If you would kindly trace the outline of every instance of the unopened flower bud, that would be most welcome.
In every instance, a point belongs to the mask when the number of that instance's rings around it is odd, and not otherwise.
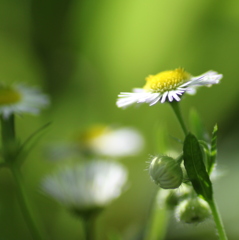
[[[161,199],[160,200],[162,201],[158,202],[162,205],[166,206],[167,209],[172,210],[176,207],[179,202],[179,198],[180,198],[178,194],[177,194],[178,192],[174,190],[168,190],[168,189],[166,190],[162,189],[159,191],[161,195],[160,194]]]
[[[175,213],[177,220],[186,223],[198,223],[202,222],[208,218],[209,218],[211,214],[209,206],[207,202],[202,199],[198,197],[194,197],[196,198],[187,199],[182,201],[177,207],[175,211]]]
[[[149,171],[151,178],[154,182],[162,188],[165,189],[173,189],[178,188],[181,184],[183,179],[183,175],[182,170],[179,163],[175,161],[176,160],[172,158],[167,156],[163,156],[161,157],[155,157],[150,164]]]

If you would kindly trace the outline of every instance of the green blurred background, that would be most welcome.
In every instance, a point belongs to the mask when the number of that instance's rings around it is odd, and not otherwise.
[[[50,121],[52,125],[46,132],[25,163],[22,169],[27,185],[28,195],[42,231],[52,240],[80,239],[80,223],[70,215],[58,204],[40,193],[39,182],[55,165],[46,161],[41,151],[50,143],[68,139],[77,132],[92,124],[118,124],[122,126],[133,126],[140,130],[146,141],[145,149],[136,157],[125,158],[121,161],[129,168],[131,188],[112,204],[99,218],[98,239],[106,240],[108,232],[122,233],[123,239],[141,239],[143,228],[147,220],[149,207],[156,187],[150,180],[146,170],[150,154],[155,154],[166,151],[162,139],[169,134],[178,137],[184,137],[171,110],[167,104],[151,106],[143,105],[139,108],[119,109],[115,105],[117,94],[122,91],[130,91],[135,87],[143,87],[146,76],[166,70],[182,67],[195,76],[213,69],[225,75],[220,84],[211,88],[201,88],[195,96],[186,96],[182,102],[182,111],[186,119],[191,108],[195,107],[203,119],[206,127],[210,132],[216,122],[219,126],[219,167],[226,175],[215,183],[215,194],[230,240],[239,239],[239,211],[238,204],[239,200],[238,175],[239,114],[238,110],[239,78],[239,1],[229,0],[195,0],[171,0],[167,1],[153,0],[123,0],[119,1],[99,0],[0,0],[0,79],[4,82],[22,82],[32,85],[39,85],[50,95],[52,103],[50,108],[39,117],[25,116],[17,119],[17,131],[19,138],[24,139],[38,127]],[[16,201],[14,186],[11,176],[6,170],[0,170],[0,240],[27,240],[31,238]],[[213,220],[197,226],[188,226],[178,223],[170,218],[165,239],[215,239]]]

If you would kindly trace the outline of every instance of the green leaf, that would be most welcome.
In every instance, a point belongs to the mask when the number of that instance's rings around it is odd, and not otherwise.
[[[218,128],[217,123],[214,127],[212,134],[211,144],[210,157],[209,166],[208,170],[209,174],[211,173],[215,164],[217,155],[217,138]]]
[[[23,163],[27,156],[30,152],[30,151],[39,139],[39,134],[40,134],[46,129],[50,126],[51,123],[49,122],[41,127],[31,134],[19,148],[16,156],[17,158],[18,164],[19,166]],[[27,149],[27,145],[28,147],[31,142],[31,146]],[[36,140],[33,142],[34,137]],[[38,135],[38,139],[37,137]]]
[[[212,185],[205,167],[203,160],[203,156],[201,150],[200,145],[197,139],[193,134],[189,133],[186,137],[184,143],[183,151],[184,153],[184,164],[189,178],[192,184],[194,189],[198,195],[202,196],[206,201],[212,200]]]
[[[190,128],[194,134],[195,134],[198,139],[202,140],[207,141],[209,140],[209,136],[208,132],[205,127],[198,113],[195,109],[192,109],[190,112],[189,118]]]
[[[210,156],[210,145],[206,142],[202,140],[198,140],[199,143],[203,154],[203,157],[204,163],[206,167],[206,168],[208,172],[209,167],[210,159],[211,154]]]

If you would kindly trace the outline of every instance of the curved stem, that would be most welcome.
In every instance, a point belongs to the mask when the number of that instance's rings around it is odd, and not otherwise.
[[[14,178],[16,186],[16,188],[17,198],[23,214],[25,220],[28,226],[32,236],[32,239],[37,240],[43,240],[43,239],[40,234],[40,233],[37,228],[33,219],[33,217],[28,206],[27,200],[25,194],[24,188],[23,185],[22,180],[19,169],[13,166],[11,166],[10,169]]]
[[[177,159],[176,157],[176,162],[180,165],[182,163],[183,159],[183,153],[179,155]]]
[[[22,178],[21,177],[20,170],[17,166],[16,162],[15,147],[16,142],[15,129],[15,125],[14,116],[13,114],[8,117],[9,118],[5,118],[2,116],[0,117],[1,119],[1,134],[3,154],[4,159],[4,163],[1,163],[1,166],[8,166],[13,176],[16,186],[16,188],[17,198],[22,211],[22,213],[28,226],[34,240],[43,240],[36,226],[31,213],[28,206],[27,201],[24,190]]]
[[[185,135],[186,136],[188,132],[188,131],[185,124],[183,119],[181,113],[179,105],[179,102],[175,101],[171,102],[170,103],[170,104],[180,124]]]
[[[214,200],[213,198],[210,202],[209,200],[208,203],[211,209],[213,217],[214,217],[214,219],[218,233],[219,237],[220,240],[227,240],[226,232],[225,231],[222,220],[219,213],[218,209]]]

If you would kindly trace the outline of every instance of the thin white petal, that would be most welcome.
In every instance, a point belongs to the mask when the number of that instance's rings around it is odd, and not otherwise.
[[[118,107],[126,108],[127,107],[133,104],[138,103],[149,103],[153,102],[158,98],[160,94],[158,93],[153,93],[142,91],[138,92],[134,92],[132,93],[124,92],[119,94],[118,96],[119,98],[116,103]]]
[[[196,77],[192,77],[190,81],[180,86],[180,87],[191,86],[201,86],[206,85],[204,86],[209,86],[213,84],[218,84],[221,79],[222,79],[223,75],[213,71],[209,71],[201,75]]]
[[[171,91],[172,96],[176,101],[180,101],[181,100],[179,96],[176,94],[180,94],[181,96],[181,93],[177,93],[177,91]]]
[[[161,96],[160,93],[159,95],[155,97],[155,99],[148,103],[150,103],[150,107],[151,106],[155,104],[160,100]]]
[[[173,100],[173,95],[171,90],[168,94],[168,98],[171,103]]]
[[[186,90],[187,93],[191,95],[194,95],[196,92],[196,88],[198,87],[188,87]]]
[[[148,97],[145,102],[150,103],[151,103],[158,99],[159,96],[160,98],[160,93],[151,93]]]
[[[141,88],[134,88],[133,91],[135,93],[140,93],[145,92],[145,90]]]
[[[161,103],[164,103],[168,95],[168,91],[164,93],[161,99]]]

